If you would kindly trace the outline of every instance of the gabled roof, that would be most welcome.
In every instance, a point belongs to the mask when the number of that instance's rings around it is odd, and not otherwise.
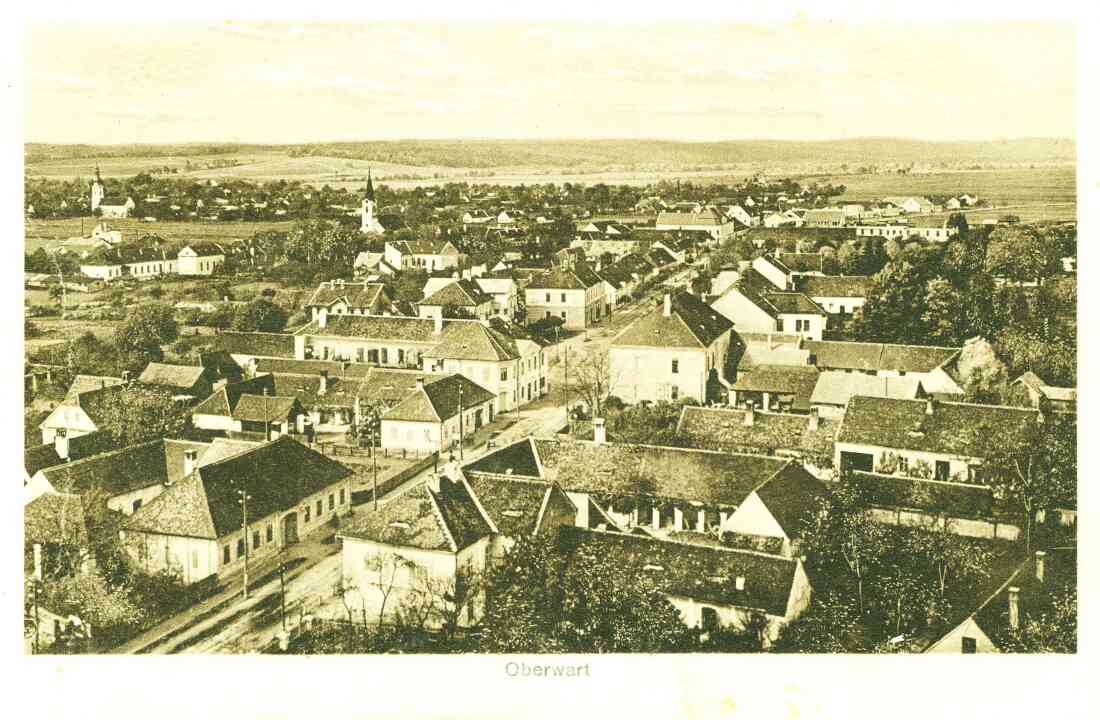
[[[492,361],[492,362],[516,359],[521,356],[515,339],[494,327],[487,327],[479,321],[467,320],[463,321],[444,321],[444,330],[437,345],[423,353],[423,357],[438,359],[458,359]]]
[[[150,442],[100,454],[48,468],[41,471],[52,487],[61,492],[83,493],[95,490],[100,490],[112,497],[148,487],[177,480],[184,476],[184,453],[191,449],[200,455],[208,448],[208,444],[178,440],[156,440]]]
[[[321,492],[351,475],[351,471],[341,464],[285,436],[274,441],[202,467],[194,474],[168,488],[155,498],[138,509],[126,524],[127,529],[153,533],[215,539],[240,532],[241,518],[238,490],[243,490],[249,497],[249,515],[258,520],[278,512],[294,509],[305,497]]]
[[[439,477],[439,492],[431,490],[427,483],[420,484],[382,506],[378,511],[360,514],[340,531],[345,538],[357,538],[390,545],[455,553],[492,533],[492,530],[464,483]]]
[[[68,456],[67,460],[60,457],[56,451],[56,444],[51,442],[43,445],[26,448],[24,452],[24,468],[28,475],[32,476],[40,470],[62,464],[66,462],[79,460],[95,455],[117,449],[117,445],[111,433],[103,431],[95,431],[84,435],[80,435],[68,438]]]
[[[857,471],[852,473],[852,479],[859,489],[862,501],[868,505],[891,508],[912,509],[935,513],[942,513],[953,518],[991,518],[1002,511],[1001,505],[994,499],[990,487],[982,485],[940,481]]]
[[[818,253],[793,253],[783,252],[775,256],[792,272],[798,273],[811,272],[823,272],[823,266],[825,255]]]
[[[73,543],[81,547],[87,547],[89,538],[84,501],[80,494],[45,492],[24,506],[24,543],[28,545],[36,543]]]
[[[200,353],[200,365],[216,377],[232,377],[239,376],[242,372],[242,368],[232,359],[231,355],[223,350],[216,350]]]
[[[997,437],[1023,432],[1027,425],[1037,422],[1038,414],[1036,410],[1011,407],[949,402],[853,396],[850,400],[837,438],[839,442],[981,458],[982,449],[978,436],[983,428]],[[926,411],[930,403],[933,409],[930,415]]]
[[[800,466],[791,464],[753,490],[789,538],[800,537],[806,518],[816,510],[819,500],[827,491],[824,483]]]
[[[592,547],[614,565],[638,576],[648,578],[664,593],[710,603],[759,610],[774,616],[786,616],[799,561],[778,556],[749,551],[660,540],[642,535],[593,531],[564,526],[560,531],[563,544],[568,548]],[[738,577],[744,578],[743,590],[737,590],[736,583]]]
[[[204,368],[200,366],[189,366],[150,362],[139,377],[139,382],[149,385],[154,385],[183,390],[192,388],[203,378]]]
[[[451,305],[463,307],[474,307],[491,302],[492,298],[485,294],[474,281],[463,279],[457,279],[437,290],[420,302],[420,306],[442,306]]]
[[[602,278],[584,262],[578,262],[571,268],[563,268],[559,267],[546,272],[540,273],[532,278],[526,288],[535,290],[554,290],[587,289],[602,282]]]
[[[271,373],[277,375],[294,375],[318,377],[322,371],[327,372],[330,381],[343,378],[350,382],[362,379],[369,375],[373,368],[367,364],[326,360],[310,359],[258,358],[255,365],[256,373]]]
[[[494,394],[460,374],[426,379],[422,389],[414,386],[414,390],[383,414],[383,420],[394,420],[437,423],[445,421],[458,415],[460,398],[463,408],[467,409],[489,401],[495,398]]]
[[[725,221],[720,213],[713,208],[708,208],[698,213],[664,212],[659,213],[656,220],[656,225],[695,226],[720,226]]]
[[[866,298],[874,280],[867,276],[802,276],[796,284],[800,291],[812,297],[833,297]]]
[[[242,396],[251,395],[263,396],[266,390],[268,395],[275,395],[275,387],[273,375],[263,374],[234,383],[229,383],[215,391],[192,409],[192,415],[208,415],[230,417]]]
[[[722,298],[731,293],[738,292],[761,310],[773,318],[777,318],[783,314],[809,314],[828,315],[825,311],[802,292],[787,292],[775,290],[774,285],[755,268],[751,267],[740,273],[738,279],[713,305],[720,303]]]
[[[430,343],[438,341],[440,336],[435,335],[435,322],[433,318],[357,315],[329,315],[325,327],[321,328],[315,320],[299,330],[294,334],[323,337],[354,337],[366,339]],[[444,320],[444,330],[455,322]]]
[[[458,252],[454,245],[448,240],[444,239],[414,239],[416,240],[392,242],[386,244],[395,246],[398,250],[404,254],[423,255],[438,255],[443,254],[448,251],[448,247],[456,255]]]
[[[609,498],[638,495],[641,482],[645,494],[656,497],[737,506],[754,487],[783,468],[787,460],[757,455],[720,453],[703,450],[617,443],[600,444],[563,437],[554,439],[528,438],[489,454],[464,467],[466,473],[508,474],[509,467],[512,475],[550,482],[555,481],[566,491],[586,492]]]
[[[214,345],[219,349],[235,355],[247,355],[261,357],[294,358],[294,335],[279,333],[241,332],[222,331],[217,337]]]
[[[810,409],[810,399],[818,381],[819,373],[815,367],[799,365],[757,365],[748,370],[738,370],[736,381],[732,385],[733,390],[753,392],[764,392],[793,395],[793,409],[806,410]]]
[[[124,381],[122,378],[107,376],[99,376],[78,374],[74,378],[61,404],[72,405],[77,405],[77,398],[80,394],[110,386],[122,385]]]
[[[890,370],[894,371],[928,373],[952,358],[962,348],[836,341],[807,341],[802,344],[814,357],[814,364],[822,368],[866,370]]]
[[[671,297],[669,317],[664,315],[662,304],[628,325],[612,342],[613,346],[670,347],[708,348],[717,340],[733,328],[733,323],[690,293],[680,292]]]
[[[753,425],[746,425],[747,410],[693,406],[684,406],[677,427],[677,435],[687,440],[693,447],[728,452],[746,452],[769,453],[776,451],[788,451],[808,454],[812,457],[832,457],[834,447],[833,440],[839,427],[839,421],[819,417],[816,430],[812,428],[810,417],[803,415],[753,411]]]
[[[257,422],[270,422],[285,421],[298,403],[297,397],[285,397],[244,394],[239,397],[238,401],[232,411],[231,416],[234,420]]]
[[[856,395],[908,399],[917,399],[925,396],[919,379],[911,377],[883,377],[861,373],[852,373],[840,371],[825,371],[820,373],[810,399],[811,404],[819,404],[845,406],[850,398]]]
[[[385,285],[381,283],[357,283],[337,281],[321,283],[305,305],[309,307],[329,307],[342,299],[350,308],[372,308],[382,297],[385,291]]]

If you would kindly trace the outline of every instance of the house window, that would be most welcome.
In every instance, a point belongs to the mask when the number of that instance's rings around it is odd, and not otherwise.
[[[191,564],[192,568],[197,569],[198,567],[198,554],[197,550],[191,550]]]
[[[139,498],[133,501],[132,506],[132,512],[136,512],[142,505],[143,500]]]
[[[343,505],[345,502],[345,491],[342,487],[339,492],[339,504]]]
[[[273,525],[269,524],[266,529],[266,541],[269,543],[273,541]]]
[[[334,494],[330,494],[328,497],[329,504],[329,510],[333,510],[335,506],[335,498]]]
[[[678,367],[679,369],[678,359],[673,359],[671,362],[671,372],[674,374],[678,374]]]
[[[323,514],[323,501],[319,499],[316,503],[316,507],[318,518]]]
[[[905,473],[909,472],[909,458],[902,456],[898,457],[897,467],[900,472]]]
[[[977,642],[975,638],[967,637],[962,637],[962,654],[977,654]]]
[[[237,540],[237,547],[236,554],[238,558],[242,557],[245,553],[246,546],[245,545],[245,539],[242,537]]]
[[[710,632],[719,629],[720,625],[717,611],[715,608],[707,607],[703,607],[701,610],[701,623],[703,631]]]
[[[253,549],[257,549],[260,545],[261,540],[261,536],[260,531],[256,530],[257,531],[253,531],[252,540],[253,540],[252,545]]]
[[[564,321],[566,319],[567,315],[568,314],[564,311],[562,311],[561,313],[561,317]]]
[[[670,386],[670,396],[671,400],[677,400],[679,395],[679,390],[677,385],[674,384]]]
[[[551,296],[549,292],[545,293],[545,300],[547,303],[551,302]]]
[[[507,381],[508,379],[508,372],[507,368],[501,368],[500,375],[500,380],[503,381]]]
[[[561,293],[561,301],[563,304],[566,303],[566,295],[565,293]]]
[[[223,564],[228,564],[231,560],[231,549],[229,544],[223,546]]]
[[[381,364],[388,364],[388,348],[381,348],[380,352],[381,358]]]
[[[311,508],[309,504],[306,504],[304,508],[304,521],[309,522],[311,518]]]

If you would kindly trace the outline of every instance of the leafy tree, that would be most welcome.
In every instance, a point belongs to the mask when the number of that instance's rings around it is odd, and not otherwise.
[[[156,439],[183,435],[191,428],[189,408],[175,401],[169,393],[138,385],[133,385],[104,395],[98,400],[101,404],[98,415],[101,419],[99,430],[109,431],[120,446],[129,446]]]
[[[1055,594],[1049,608],[1030,612],[1025,609],[1021,611],[1020,623],[1018,630],[1006,632],[1000,639],[1000,647],[1007,652],[1020,653],[1077,653],[1077,589],[1071,586]]]
[[[249,332],[253,331],[274,333],[282,331],[286,326],[288,318],[288,312],[280,306],[266,299],[261,298],[239,307],[235,312],[233,319],[233,330]]]
[[[575,379],[572,385],[585,403],[593,417],[602,417],[602,405],[604,397],[613,389],[617,378],[612,372],[609,354],[605,351],[596,353],[589,352],[585,354],[575,367]]]
[[[608,413],[606,420],[607,431],[617,442],[671,446],[685,446],[688,442],[675,431],[684,405],[698,405],[694,400],[686,399],[675,402],[662,402],[630,406],[618,413]]]
[[[993,275],[1005,277],[1018,282],[1043,281],[1059,272],[1061,268],[1059,248],[1032,226],[1024,225],[1013,225],[998,228],[991,233],[985,261],[985,270]]]
[[[788,653],[849,653],[863,650],[863,631],[858,610],[849,599],[835,592],[816,593],[813,603],[797,620],[785,627],[772,648],[773,652]]]
[[[145,361],[160,361],[163,357],[162,345],[172,342],[178,337],[178,328],[173,309],[165,305],[154,303],[149,303],[132,310],[127,319],[114,332],[114,344],[121,354],[134,356]]]
[[[93,569],[87,572],[70,575],[42,584],[40,590],[43,594],[45,604],[60,614],[74,614],[97,631],[112,634],[121,626],[131,626],[139,624],[146,614],[129,599],[129,587],[111,587],[98,570]]]
[[[965,344],[959,355],[957,367],[968,400],[976,402],[999,402],[1008,378],[1005,366],[997,357],[993,346],[983,338],[975,338]]]

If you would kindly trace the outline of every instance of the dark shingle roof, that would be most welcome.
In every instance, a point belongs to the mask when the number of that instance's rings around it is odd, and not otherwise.
[[[586,289],[601,282],[602,278],[585,263],[579,262],[571,269],[559,268],[539,274],[532,278],[527,287],[531,289]]]
[[[485,455],[464,467],[464,471],[506,475],[512,475],[529,478],[542,478],[536,454],[533,438],[528,437],[493,452]]]
[[[798,282],[798,287],[800,291],[812,297],[833,297],[866,298],[873,282],[872,278],[865,276],[804,276]]]
[[[989,487],[970,484],[946,482],[873,473],[853,472],[852,476],[860,491],[863,501],[874,506],[893,508],[913,509],[936,513],[944,513],[950,517],[967,518],[991,518],[1000,511],[999,505],[995,502]]]
[[[959,348],[836,341],[807,341],[802,344],[814,357],[814,365],[823,368],[873,370],[885,370],[926,373],[940,366],[959,352]]]
[[[487,327],[477,320],[445,322],[442,336],[438,344],[423,354],[425,358],[479,360],[494,362],[519,358],[520,354],[514,338],[494,327]]]
[[[335,283],[323,283],[315,290],[305,307],[328,307],[342,299],[352,308],[372,308],[380,299],[385,289],[385,285],[381,283],[346,283],[342,284]]]
[[[476,283],[470,280],[461,279],[447,284],[421,301],[419,305],[438,306],[445,306],[449,305],[465,307],[474,307],[491,302],[492,298],[484,293]]]
[[[1011,407],[932,401],[855,396],[850,399],[836,442],[946,454],[981,457],[982,428],[986,428],[992,437],[1004,437],[1006,433],[1020,433],[1030,423],[1035,423],[1038,415],[1036,410]],[[930,402],[934,404],[932,415],[925,412]]]
[[[666,541],[639,535],[591,531],[564,526],[560,531],[563,543],[568,547],[592,546],[616,566],[651,580],[664,593],[712,603],[760,610],[775,616],[785,616],[792,591],[798,562],[778,556],[748,551]],[[737,577],[745,578],[743,591],[735,589]]]
[[[791,464],[756,488],[755,492],[790,539],[800,536],[805,519],[817,508],[819,499],[826,493],[825,485],[802,467]]]
[[[68,438],[68,461],[76,461],[102,453],[117,449],[117,445],[111,433],[103,431],[96,431],[86,434]],[[66,461],[57,454],[55,442],[24,449],[24,467],[28,475],[32,476],[39,470],[65,463]]]
[[[690,293],[680,292],[672,296],[669,316],[665,316],[661,305],[633,322],[614,339],[612,344],[618,346],[669,347],[708,347],[724,334],[732,329],[733,323]]]
[[[297,331],[297,335],[344,337],[354,337],[366,339],[400,341],[418,343],[433,343],[439,341],[439,336],[434,334],[435,321],[430,318],[383,316],[334,315],[327,317],[326,326],[322,329],[315,320]],[[457,321],[444,321],[444,331],[450,325]]]
[[[458,373],[442,377],[426,378],[423,389],[416,389],[383,414],[383,419],[435,423],[447,420],[458,415],[461,388],[461,400],[463,407],[467,409],[492,400],[496,395]]]
[[[208,446],[203,443],[174,440],[157,440],[47,468],[41,472],[57,491],[82,493],[92,490],[101,490],[111,497],[156,485],[177,480],[183,477],[184,454],[185,450],[196,450],[201,454]]]
[[[190,389],[204,377],[204,368],[200,366],[188,366],[151,362],[146,367],[139,378],[140,382],[150,385],[155,385],[178,389]]]
[[[294,346],[294,335],[280,333],[238,332],[223,331],[217,337],[215,344],[218,349],[223,350],[231,354],[283,358],[291,358],[295,357]]]
[[[297,397],[266,396],[245,394],[240,396],[238,401],[232,411],[231,417],[236,420],[259,422],[285,421],[298,403]]]
[[[740,391],[777,393],[793,395],[793,409],[806,410],[810,409],[810,399],[819,377],[819,372],[814,366],[784,365],[757,365],[748,370],[738,372],[736,382],[732,385],[733,389]]]
[[[320,492],[351,475],[351,471],[341,464],[287,437],[282,437],[272,442],[202,467],[185,481],[175,484],[163,493],[138,509],[127,524],[129,528],[148,532],[218,538],[240,530],[241,518],[238,490],[244,490],[249,496],[249,515],[257,519],[294,508],[306,497]]]
[[[754,411],[752,426],[745,424],[746,410],[684,406],[677,428],[677,434],[690,442],[693,447],[729,452],[745,452],[768,453],[776,451],[788,451],[804,453],[812,457],[832,457],[834,447],[834,440],[840,421],[820,418],[816,431],[811,429],[809,416]]]
[[[88,533],[83,497],[78,494],[45,492],[24,506],[24,544],[70,542],[86,547],[88,543]]]

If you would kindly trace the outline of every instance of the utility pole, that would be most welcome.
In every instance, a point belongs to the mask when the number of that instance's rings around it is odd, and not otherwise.
[[[568,388],[569,390],[568,379],[568,371],[569,367],[568,360],[568,344],[567,342],[565,347],[564,370],[564,376],[563,391],[568,433],[571,434],[572,431],[571,416],[569,409]]]
[[[39,543],[34,543],[33,547],[34,559],[34,573],[32,577],[32,588],[35,632],[34,636],[33,649],[34,654],[39,654],[39,628],[40,624],[38,596],[38,586],[41,581],[43,576],[42,569],[42,545]]]
[[[268,398],[268,388],[263,388],[264,406],[265,442],[270,442],[271,438],[270,433],[270,418]]]
[[[372,410],[371,419],[371,448],[373,483],[373,489],[372,494],[375,512],[378,510],[378,502],[377,463],[377,447],[380,442],[378,435],[380,428],[380,417],[376,410]]]
[[[242,595],[243,599],[248,599],[248,580],[249,544],[247,516],[247,501],[252,498],[242,489],[237,491],[240,497],[239,501],[242,507],[242,531],[244,547],[243,591]]]
[[[462,396],[463,398],[463,387],[460,381],[458,391],[458,402],[459,424],[459,444],[460,462],[464,460],[464,436],[463,413]]]
[[[286,629],[285,576],[285,556],[280,558],[279,571],[281,593],[280,591],[281,614],[282,628],[284,632]]]

